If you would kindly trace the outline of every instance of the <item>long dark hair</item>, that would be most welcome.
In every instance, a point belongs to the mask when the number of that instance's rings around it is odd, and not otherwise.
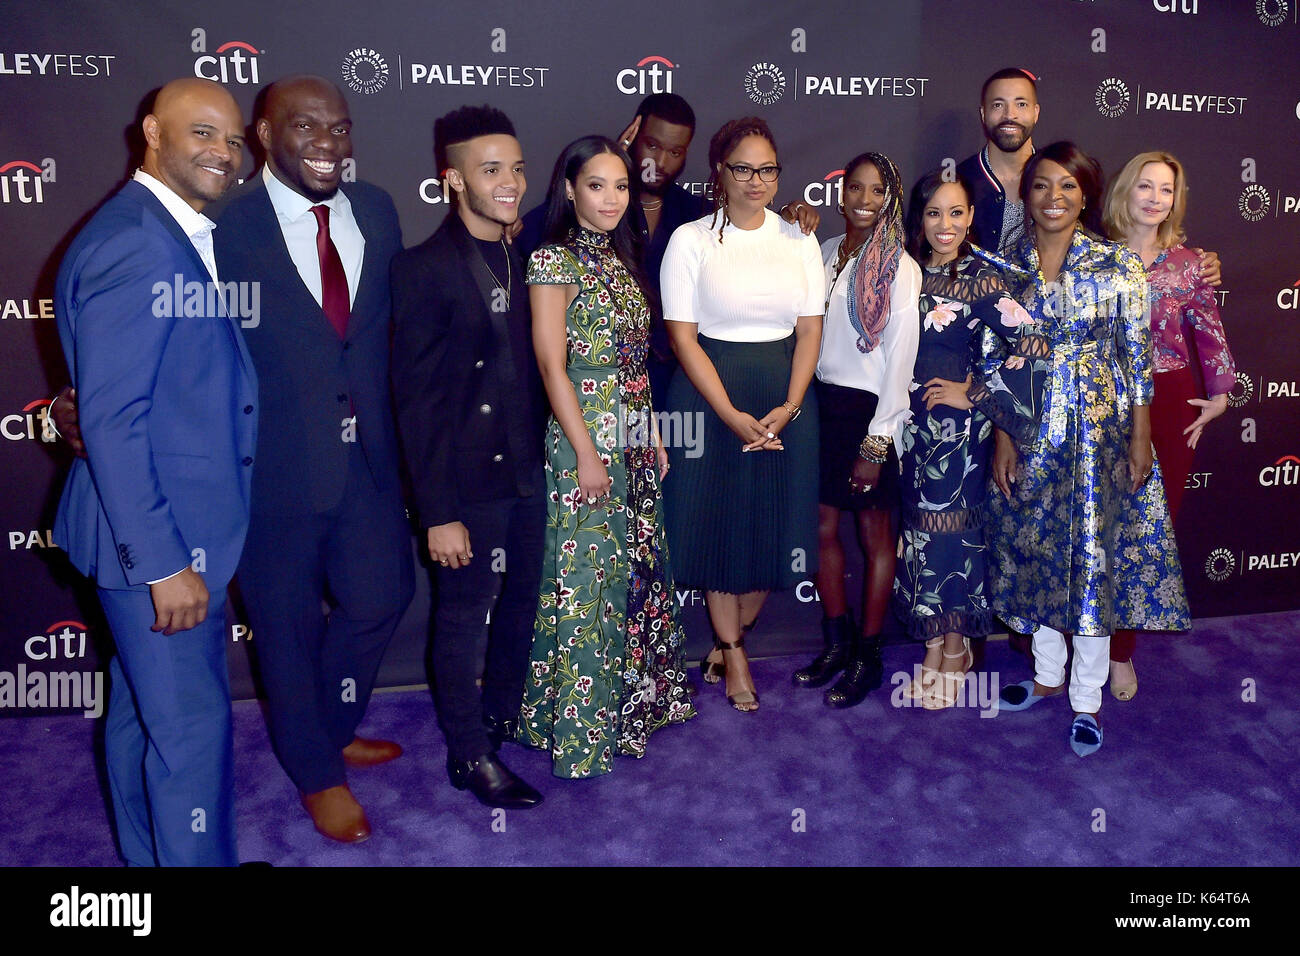
[[[629,220],[639,200],[638,181],[633,164],[627,152],[613,141],[603,136],[591,135],[573,141],[564,148],[556,162],[549,186],[544,231],[544,243],[564,245],[579,228],[573,201],[567,198],[566,183],[574,184],[583,166],[594,157],[603,154],[612,154],[622,161],[628,176],[629,200],[627,211],[609,234],[611,248],[644,292],[648,287],[641,265],[642,250],[641,238]]]
[[[946,183],[955,183],[962,189],[968,206],[972,204],[972,190],[967,180],[957,171],[946,172],[938,169],[925,174],[914,186],[910,197],[906,222],[908,239],[907,246],[909,253],[923,266],[933,250],[925,236],[924,225],[924,210],[937,191]],[[956,258],[950,264],[949,274],[955,277],[957,263],[971,253],[971,247],[975,240],[975,228],[973,217],[966,234],[958,249]]]
[[[711,138],[708,153],[710,176],[709,183],[713,198],[713,217],[710,228],[717,223],[721,213],[721,223],[718,229],[720,243],[722,240],[722,232],[730,221],[726,205],[726,194],[722,184],[721,165],[743,139],[751,135],[757,135],[767,140],[775,155],[777,147],[772,133],[765,121],[758,117],[748,116],[726,122]]]
[[[1079,217],[1078,224],[1098,238],[1104,235],[1102,221],[1102,195],[1103,175],[1100,163],[1071,141],[1057,141],[1036,152],[1029,160],[1022,173],[1020,185],[1020,199],[1025,204],[1026,217],[1031,219],[1029,198],[1037,169],[1042,161],[1051,161],[1061,166],[1077,181],[1083,194],[1084,206]]]

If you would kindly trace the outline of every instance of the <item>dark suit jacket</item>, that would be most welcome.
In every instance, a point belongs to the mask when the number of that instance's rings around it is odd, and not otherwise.
[[[545,405],[525,307],[514,316],[492,316],[461,250],[464,239],[473,242],[454,209],[429,239],[395,257],[391,268],[395,328],[393,374],[398,419],[422,527],[430,527],[461,519],[461,504],[513,498],[540,490]],[[528,295],[521,268],[514,281],[514,296]],[[526,444],[523,454],[513,451]]]
[[[248,525],[253,456],[257,435],[257,379],[238,327],[227,315],[204,264],[180,226],[148,188],[131,181],[102,207],[76,237],[62,261],[56,283],[56,312],[63,349],[77,395],[80,425],[89,458],[75,460],[63,492],[54,529],[55,539],[78,569],[108,589],[140,589],[195,562],[212,594],[221,593],[235,570]]]
[[[289,254],[273,207],[259,173],[234,192],[216,213],[215,249],[220,279],[260,282],[260,313],[255,323],[244,319],[244,334],[262,385],[262,411],[251,507],[259,514],[301,515],[325,513],[341,502],[348,473],[344,422],[355,409],[357,437],[375,482],[381,490],[398,487],[398,454],[389,383],[391,301],[388,280],[389,262],[401,248],[400,224],[391,198],[381,188],[361,182],[342,185],[365,241],[362,270],[345,339],[341,341],[300,277]]]

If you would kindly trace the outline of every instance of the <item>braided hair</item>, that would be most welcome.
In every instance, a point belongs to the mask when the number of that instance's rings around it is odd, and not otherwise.
[[[710,173],[709,185],[713,196],[713,216],[710,227],[718,225],[719,240],[721,244],[724,229],[731,221],[728,214],[725,189],[722,184],[722,168],[727,158],[744,138],[756,134],[769,142],[775,154],[776,144],[770,129],[764,120],[758,117],[750,116],[728,121],[711,137],[708,153]],[[717,224],[721,213],[721,225]]]
[[[892,286],[903,251],[905,238],[901,176],[896,163],[882,154],[867,151],[846,164],[844,176],[846,181],[858,167],[869,162],[877,169],[885,190],[885,197],[872,232],[868,238],[851,275],[848,293],[848,307],[850,322],[859,336],[856,348],[864,354],[873,350],[881,339],[890,314]]]

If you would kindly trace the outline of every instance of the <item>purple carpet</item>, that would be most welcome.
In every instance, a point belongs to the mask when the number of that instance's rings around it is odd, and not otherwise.
[[[589,864],[728,865],[1290,865],[1298,858],[1300,821],[1292,802],[1300,789],[1298,613],[1200,620],[1191,635],[1141,637],[1137,657],[1140,693],[1123,705],[1106,694],[1101,714],[1107,742],[1098,754],[1082,760],[1068,750],[1069,707],[1063,698],[1044,702],[1028,712],[985,718],[974,707],[937,713],[892,706],[891,673],[912,669],[920,653],[913,647],[886,648],[887,684],[856,709],[832,711],[822,706],[820,692],[793,689],[788,675],[800,663],[789,659],[757,661],[753,669],[763,705],[753,716],[732,711],[716,686],[700,689],[697,720],[655,734],[644,759],[620,758],[613,775],[583,782],[555,779],[546,754],[507,745],[503,758],[545,794],[545,804],[531,811],[494,812],[449,786],[444,770],[445,748],[426,689],[376,694],[362,733],[400,740],[407,754],[390,765],[352,773],[351,786],[367,810],[375,836],[354,848],[333,844],[316,834],[270,750],[261,711],[254,701],[235,704],[240,858],[268,860],[278,866]],[[0,862],[9,865],[118,865],[94,753],[96,723],[80,717],[8,719],[0,723],[0,792],[6,812],[0,839]],[[1028,664],[1003,641],[989,641],[986,665],[1005,684],[1030,677]]]

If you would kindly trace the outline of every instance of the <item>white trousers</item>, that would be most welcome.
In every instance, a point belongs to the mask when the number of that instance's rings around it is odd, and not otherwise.
[[[1075,634],[1073,638],[1074,656],[1069,685],[1069,699],[1075,713],[1098,713],[1102,699],[1102,689],[1109,674],[1110,635],[1087,635]],[[1032,645],[1035,662],[1035,679],[1041,685],[1047,687],[1060,687],[1065,681],[1068,653],[1064,633],[1046,626],[1040,626],[1033,632]]]

